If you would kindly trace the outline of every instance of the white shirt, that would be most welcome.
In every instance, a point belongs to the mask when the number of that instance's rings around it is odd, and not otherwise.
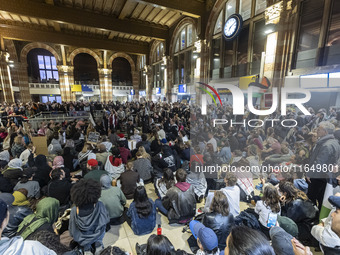
[[[240,191],[239,187],[235,185],[236,186],[228,186],[224,188],[221,189],[221,190],[227,197],[229,205],[230,213],[235,217],[239,215],[240,213]]]
[[[255,207],[255,211],[259,216],[259,221],[263,226],[267,227],[268,217],[269,219],[269,214],[273,212],[272,211],[269,206],[267,206],[265,205],[263,200],[258,200]],[[281,212],[280,210],[277,214],[279,216]]]
[[[214,151],[215,153],[217,150],[217,143],[215,139],[216,138],[212,138],[206,143],[209,144],[209,143],[212,144]]]
[[[166,138],[166,135],[164,130],[162,129],[161,129],[156,133],[158,133],[159,139],[162,140],[164,138]]]

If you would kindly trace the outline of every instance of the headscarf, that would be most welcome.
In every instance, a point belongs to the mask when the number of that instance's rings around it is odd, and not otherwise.
[[[17,206],[29,206],[30,204],[30,203],[27,199],[27,198],[22,192],[18,191],[14,191],[13,193],[14,199],[14,203],[13,201],[12,205]]]
[[[22,171],[22,160],[17,158],[14,158],[16,159],[12,159],[8,164],[8,167],[12,169],[21,169]]]
[[[59,207],[60,205],[58,200],[54,198],[48,197],[47,197],[43,199],[37,204],[36,212],[25,217],[21,224],[19,225],[17,233],[18,233],[25,239],[43,225],[47,223],[52,225],[57,220],[58,216]]]
[[[0,160],[3,161],[9,162],[10,160],[10,155],[8,151],[9,150],[5,150],[1,152],[0,153]]]
[[[104,174],[103,174],[100,179],[100,183],[101,183],[102,190],[108,189],[112,186],[111,183],[111,179],[108,175]]]
[[[53,161],[53,169],[60,168],[64,167],[64,158],[61,156],[56,156]]]

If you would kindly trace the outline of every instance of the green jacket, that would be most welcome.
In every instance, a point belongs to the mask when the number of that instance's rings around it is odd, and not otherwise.
[[[124,210],[124,206],[126,203],[126,198],[124,194],[119,187],[111,187],[108,189],[103,189],[101,193],[101,196],[99,200],[100,201],[104,204],[109,214],[110,218],[110,219],[115,218],[117,218],[123,215]]]

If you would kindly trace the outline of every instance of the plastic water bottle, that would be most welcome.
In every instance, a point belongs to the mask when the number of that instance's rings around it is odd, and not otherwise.
[[[162,229],[160,224],[159,223],[157,230],[157,235],[162,235]]]

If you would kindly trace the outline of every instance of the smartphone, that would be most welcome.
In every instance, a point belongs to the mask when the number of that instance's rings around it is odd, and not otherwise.
[[[267,227],[270,228],[276,226],[277,220],[278,215],[274,213],[270,213],[268,219],[267,223]]]

